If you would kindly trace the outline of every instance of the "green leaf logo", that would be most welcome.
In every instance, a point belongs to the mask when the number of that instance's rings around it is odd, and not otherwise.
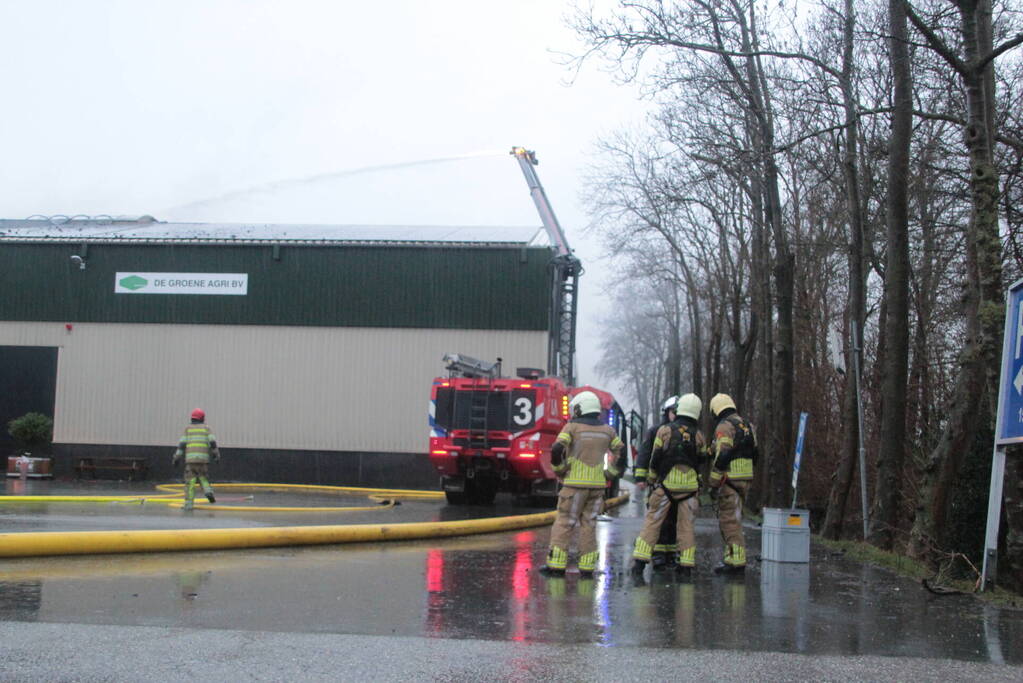
[[[147,280],[137,275],[131,275],[120,280],[119,284],[126,289],[133,291],[143,288],[149,284]]]

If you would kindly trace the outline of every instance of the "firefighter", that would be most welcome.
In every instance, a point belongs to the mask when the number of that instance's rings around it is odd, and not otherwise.
[[[624,444],[609,425],[603,423],[600,418],[601,408],[598,397],[593,392],[583,391],[573,398],[570,404],[571,419],[558,435],[551,452],[551,466],[563,484],[558,497],[557,516],[552,528],[550,546],[545,567],[541,571],[548,575],[563,575],[567,564],[568,552],[573,531],[578,528],[579,571],[585,577],[591,577],[597,563],[596,520],[602,508],[606,482],[618,478],[626,467],[626,455]],[[605,467],[605,457],[609,449],[615,456],[612,466]]]
[[[703,403],[697,395],[690,393],[678,398],[674,421],[660,427],[654,441],[648,478],[654,487],[650,496],[644,526],[635,543],[633,555],[634,563],[631,571],[634,576],[641,576],[647,563],[651,560],[653,549],[663,527],[670,507],[674,503],[677,508],[677,521],[673,531],[679,548],[676,569],[677,574],[682,577],[690,576],[695,565],[695,544],[694,519],[697,508],[700,484],[698,468],[707,455],[707,446],[698,425]]]
[[[634,475],[637,490],[642,491],[647,488],[648,467],[656,435],[661,426],[669,423],[675,419],[675,411],[679,396],[671,396],[662,403],[662,418],[660,424],[651,427],[647,432],[641,446],[634,469]],[[653,551],[652,562],[654,570],[661,570],[675,563],[678,551],[676,537],[677,504],[672,500]]]
[[[716,424],[711,450],[714,459],[710,477],[710,485],[717,496],[719,524],[724,545],[723,562],[714,569],[715,573],[743,573],[746,565],[746,554],[742,524],[742,510],[753,476],[753,468],[758,456],[757,442],[753,426],[738,414],[734,401],[727,394],[717,394],[711,399],[710,408]]]
[[[185,464],[184,476],[185,490],[184,511],[192,510],[196,485],[200,485],[209,503],[215,503],[214,492],[207,478],[209,461],[212,456],[214,462],[219,461],[220,455],[215,436],[205,422],[205,412],[198,408],[191,412],[191,421],[181,438],[173,458],[173,463],[176,468],[184,457]]]

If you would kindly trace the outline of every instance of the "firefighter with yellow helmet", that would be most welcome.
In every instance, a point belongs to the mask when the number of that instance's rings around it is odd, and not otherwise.
[[[210,503],[215,503],[214,491],[208,480],[208,466],[211,456],[214,461],[219,461],[220,455],[216,439],[209,426],[205,422],[205,412],[198,408],[191,412],[191,421],[184,431],[173,457],[173,466],[178,466],[183,456],[185,463],[184,477],[185,489],[185,500],[183,509],[187,511],[193,509],[196,485],[201,486],[206,497]]]
[[[601,420],[601,408],[599,399],[592,391],[582,391],[569,404],[572,417],[559,434],[551,451],[551,467],[563,484],[558,496],[557,515],[552,528],[550,544],[546,565],[541,571],[549,575],[563,575],[567,566],[569,546],[573,532],[578,529],[579,572],[584,576],[591,576],[597,564],[596,520],[602,509],[606,481],[618,478],[626,467],[626,455],[624,445],[612,428]],[[606,455],[609,450],[615,455],[614,462],[609,466],[605,466]]]
[[[695,543],[694,520],[698,506],[699,480],[698,469],[707,456],[707,445],[698,425],[703,403],[697,395],[690,393],[679,397],[675,410],[675,419],[659,428],[655,438],[649,466],[648,480],[654,488],[650,496],[644,526],[634,546],[632,575],[641,576],[652,555],[672,504],[677,506],[677,521],[674,529],[678,550],[676,571],[681,577],[690,576],[695,564]]]
[[[742,507],[753,478],[753,468],[758,456],[756,436],[752,425],[738,414],[734,401],[727,394],[717,394],[711,399],[710,409],[716,423],[711,449],[714,458],[709,485],[718,491],[717,497],[719,524],[724,544],[723,562],[714,569],[715,573],[741,573],[745,570],[746,554],[742,524]]]

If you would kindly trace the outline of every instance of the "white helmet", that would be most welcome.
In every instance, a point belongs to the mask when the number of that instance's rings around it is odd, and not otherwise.
[[[679,397],[675,411],[677,415],[689,417],[695,420],[699,420],[702,409],[702,401],[696,394],[690,393]]]
[[[677,402],[679,397],[674,395],[664,400],[662,405],[661,412],[663,413],[668,410],[675,411]]]
[[[711,399],[710,406],[711,411],[715,419],[725,410],[730,408],[734,410],[736,407],[734,402],[728,394],[718,393]]]
[[[592,413],[599,413],[601,409],[599,398],[593,392],[587,391],[583,391],[576,395],[569,404],[570,412],[573,416],[580,416]]]

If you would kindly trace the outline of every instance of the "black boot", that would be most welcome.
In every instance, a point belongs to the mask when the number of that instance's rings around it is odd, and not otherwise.
[[[662,551],[656,551],[652,557],[652,565],[654,571],[661,571],[665,569],[668,563],[668,554]]]
[[[646,567],[647,561],[638,559],[636,559],[630,570],[630,574],[634,577],[642,577]]]
[[[558,576],[559,577],[563,577],[565,574],[565,569],[553,568],[545,565],[538,571],[545,576],[552,577]]]
[[[693,572],[693,567],[684,565],[680,565],[676,564],[674,568],[675,574],[678,579],[691,579]]]
[[[714,574],[735,575],[740,575],[745,573],[745,565],[738,566],[721,563],[714,568]]]
[[[205,493],[205,495],[208,500],[211,504],[216,502],[216,500],[213,492],[211,491],[210,491]]]

